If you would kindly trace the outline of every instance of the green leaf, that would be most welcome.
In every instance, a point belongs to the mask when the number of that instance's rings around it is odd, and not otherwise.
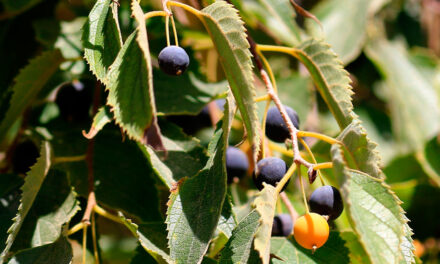
[[[177,77],[168,76],[160,71],[154,71],[155,97],[157,104],[157,111],[166,115],[175,114],[198,114],[207,103],[227,90],[227,82],[223,81],[216,83],[206,83],[196,77],[196,75],[192,72],[187,72],[187,73]],[[178,93],[178,96],[170,96],[170,95]]]
[[[322,36],[324,32],[325,40],[331,45],[333,50],[339,55],[344,64],[347,64],[359,56],[366,39],[367,20],[368,20],[370,13],[369,7],[373,1],[367,0],[331,0],[322,2],[311,12],[321,21],[324,31],[319,26],[314,20],[306,20],[306,27],[314,36]]]
[[[40,246],[54,242],[60,237],[62,230],[62,226],[69,221],[80,210],[79,203],[76,199],[76,194],[71,187],[66,174],[62,172],[54,170],[50,170],[39,191],[34,203],[27,216],[15,240],[12,250],[21,249]]]
[[[252,247],[252,243],[254,239],[255,233],[260,223],[260,214],[254,209],[250,214],[243,219],[233,231],[231,236],[221,253],[220,263],[247,263],[251,252]]]
[[[405,246],[404,239],[413,242],[407,236],[406,228],[407,220],[397,198],[387,185],[380,179],[375,178],[363,172],[345,168],[345,162],[342,153],[342,148],[338,145],[333,145],[332,150],[333,168],[335,175],[341,175],[344,179],[344,184],[342,188],[342,192],[345,204],[345,210],[358,237],[368,257],[372,263],[396,263],[402,261],[406,258],[408,253]],[[413,256],[408,258],[413,260]]]
[[[96,75],[98,79],[103,81],[108,71],[108,67],[112,64],[118,53],[122,45],[122,42],[119,30],[119,26],[117,21],[117,9],[113,7],[115,4],[110,0],[98,0],[90,12],[87,20],[83,28],[82,41],[84,49],[84,55],[90,66],[91,71]],[[112,3],[112,7],[116,12],[111,12],[110,7]]]
[[[136,250],[136,255],[131,259],[130,264],[140,264],[151,263],[155,263],[156,261],[152,256],[145,251],[142,247],[138,247]]]
[[[384,39],[375,39],[368,42],[366,49],[366,54],[376,65],[381,72],[385,80],[384,84],[381,91],[386,98],[391,112],[391,117],[393,129],[393,133],[400,146],[401,145],[405,147],[399,151],[407,153],[417,150],[421,150],[426,142],[439,132],[440,128],[440,116],[439,99],[433,87],[415,67],[410,61],[404,49],[396,43],[389,42]],[[407,99],[410,94],[411,100]]]
[[[255,250],[259,251],[259,255],[262,260],[263,264],[269,263],[270,253],[270,244],[273,221],[275,213],[275,208],[278,195],[275,188],[271,185],[263,183],[264,187],[263,190],[258,193],[252,205],[255,209],[261,216],[260,225],[258,228],[255,238],[254,243]]]
[[[370,259],[368,258],[364,248],[363,247],[355,233],[350,231],[340,232],[341,238],[345,241],[345,245],[349,250],[350,263],[355,264],[367,264],[371,263]]]
[[[132,233],[136,236],[144,250],[145,250],[159,263],[170,263],[171,261],[169,254],[169,249],[167,243],[167,238],[166,225],[162,222],[155,222],[145,223],[137,225],[130,220],[122,217],[123,222]]]
[[[42,246],[29,249],[20,252],[11,259],[7,264],[45,264],[49,263],[66,264],[70,264],[73,258],[72,249],[69,243],[65,237],[60,237],[56,242]]]
[[[64,58],[72,60],[70,61],[66,61],[60,65],[60,69],[75,76],[81,75],[86,69],[86,61],[77,59],[83,56],[83,50],[81,38],[82,34],[82,27],[84,26],[86,19],[85,17],[78,17],[71,21],[60,21],[61,31],[59,35],[54,46],[60,50]]]
[[[171,258],[177,263],[197,263],[201,262],[216,228],[219,220],[226,193],[226,170],[224,161],[226,148],[228,143],[228,137],[234,112],[234,107],[231,103],[230,97],[225,105],[225,113],[223,118],[222,127],[217,130],[210,143],[208,150],[209,159],[203,169],[196,176],[189,178],[183,178],[172,188],[167,215],[168,235]]]
[[[259,0],[258,3],[251,1],[244,1],[245,9],[245,13],[252,13],[248,17],[257,21],[251,21],[251,24],[256,23],[261,23],[267,27],[267,32],[273,37],[287,45],[294,46],[299,44],[301,38],[300,35],[300,27],[296,24],[295,19],[296,13],[288,0]]]
[[[167,151],[167,153],[160,151],[156,151],[144,145],[138,145],[150,162],[156,173],[165,185],[166,184],[170,189],[178,181],[182,178],[195,175],[205,166],[207,159],[204,149],[200,145],[198,140],[184,134],[180,128],[169,122],[161,122],[161,127],[163,134],[162,140]]]
[[[349,155],[352,160],[354,164],[353,168],[361,171],[366,173],[371,176],[377,178],[384,178],[383,172],[380,170],[381,159],[376,149],[377,145],[375,142],[373,142],[368,138],[366,130],[362,127],[360,119],[354,119],[352,123],[343,130],[337,138],[337,139],[341,141],[348,150],[349,151]]]
[[[292,236],[288,238],[274,237],[271,240],[271,254],[277,257],[272,258],[271,263],[275,264],[278,263],[301,264],[313,264],[317,263],[328,264],[337,264],[350,263],[350,260],[348,256],[349,250],[344,246],[345,241],[340,236],[338,232],[330,232],[328,241],[314,253],[302,247],[296,242]]]
[[[6,113],[4,118],[0,124],[0,150],[6,147],[1,145],[2,141],[10,129],[37,96],[39,92],[54,73],[58,70],[59,66],[63,60],[63,58],[59,50],[56,50],[44,52],[39,56],[31,60],[27,66],[23,68],[15,79],[15,83],[12,89],[13,93],[12,97],[10,100],[10,106]]]
[[[159,203],[158,194],[153,177],[155,173],[141,151],[133,141],[126,140],[125,142],[121,142],[120,130],[110,128],[102,130],[95,138],[94,154],[93,165],[95,181],[95,191],[96,197],[99,203],[104,204],[112,208],[121,210],[137,217],[143,221],[156,221],[163,220],[159,210]]]
[[[310,39],[301,44],[295,51],[295,55],[306,67],[310,73],[313,80],[318,90],[337,122],[340,128],[343,129],[350,124],[354,116],[353,111],[353,106],[351,100],[351,96],[353,93],[350,84],[350,79],[347,72],[343,68],[341,61],[337,57],[328,44],[321,40]]]
[[[206,28],[211,37],[219,55],[225,74],[246,128],[247,134],[251,144],[255,146],[255,151],[258,152],[260,139],[259,124],[257,116],[255,101],[255,91],[252,68],[251,54],[249,50],[249,44],[246,38],[245,28],[242,21],[233,7],[224,1],[218,1],[201,10],[200,14]]]
[[[40,156],[27,174],[24,184],[21,189],[22,193],[21,203],[16,217],[13,224],[8,231],[9,235],[6,244],[6,246],[0,256],[0,263],[4,263],[6,257],[24,221],[34,202],[46,176],[49,170],[51,163],[51,158],[50,147],[48,142],[44,142],[41,147]]]
[[[155,114],[156,112],[154,100],[151,59],[149,49],[147,34],[143,12],[137,1],[132,1],[132,8],[133,14],[138,24],[136,30],[128,37],[119,53],[112,65],[104,82],[109,93],[107,100],[107,104],[111,106],[116,122],[127,134],[130,138],[147,145],[147,143],[155,148],[163,149]]]
[[[83,130],[83,134],[86,138],[90,139],[94,137],[105,125],[111,122],[113,117],[108,106],[104,106],[100,108],[96,114],[93,119],[92,125],[90,129],[87,133]]]

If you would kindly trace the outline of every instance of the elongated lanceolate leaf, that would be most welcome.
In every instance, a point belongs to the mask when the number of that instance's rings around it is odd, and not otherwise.
[[[218,223],[226,194],[226,171],[224,159],[228,142],[228,136],[234,111],[229,99],[225,106],[225,112],[222,123],[222,127],[217,130],[213,137],[208,148],[209,159],[203,169],[194,177],[181,179],[172,189],[167,212],[168,237],[171,257],[175,263],[201,263]]]
[[[345,209],[355,231],[368,257],[372,263],[397,263],[403,261],[406,263],[410,263],[414,261],[414,257],[407,250],[407,242],[412,243],[411,239],[408,235],[407,228],[407,220],[404,215],[404,210],[399,206],[400,202],[387,185],[380,179],[375,178],[363,172],[346,168],[342,150],[340,145],[334,145],[332,148],[332,156],[334,167],[334,173],[340,177],[344,177],[344,183],[342,189],[343,199],[345,203]]]
[[[254,101],[255,97],[255,87],[254,87],[251,56],[243,22],[238,15],[236,10],[229,4],[224,1],[218,1],[201,10],[201,13],[204,24],[214,43],[219,55],[221,63],[233,94],[247,131],[248,137],[258,152],[260,137],[259,124]]]
[[[385,83],[381,90],[382,94],[386,97],[389,107],[391,111],[393,131],[397,141],[406,147],[400,151],[409,152],[416,150],[421,150],[426,142],[439,132],[440,128],[440,115],[439,98],[434,88],[410,61],[404,49],[396,43],[391,43],[384,39],[375,39],[370,41],[366,47],[366,54],[377,66],[383,75]]]
[[[347,72],[343,68],[342,62],[338,59],[336,54],[331,50],[329,45],[322,40],[310,39],[301,44],[295,51],[295,55],[307,68],[318,90],[342,130],[349,125],[354,117],[353,106],[351,101],[352,89],[350,85],[350,79]]]
[[[24,221],[26,216],[31,208],[47,174],[49,170],[51,163],[50,147],[48,142],[44,142],[41,147],[40,156],[37,160],[36,164],[32,166],[31,170],[27,174],[24,185],[21,187],[22,193],[21,203],[16,218],[15,216],[14,223],[8,231],[9,235],[6,244],[6,246],[0,256],[0,264],[4,263],[6,257]]]
[[[23,68],[15,79],[15,84],[12,89],[13,93],[12,97],[10,100],[10,106],[4,118],[0,124],[0,150],[5,147],[1,143],[9,129],[10,129],[36,97],[40,91],[54,73],[58,70],[59,66],[63,60],[63,58],[59,50],[57,49],[52,51],[48,51],[33,59],[29,63],[25,68]]]
[[[271,263],[276,264],[288,263],[293,264],[347,264],[351,262],[348,256],[349,251],[345,246],[345,241],[340,236],[339,232],[330,232],[330,234],[327,242],[314,253],[310,250],[308,250],[299,245],[292,236],[287,238],[281,237],[273,237],[271,240],[271,254],[274,256]]]
[[[243,219],[233,231],[231,236],[221,253],[220,263],[247,263],[250,255],[255,234],[256,231],[260,223],[260,214],[255,210],[254,210]]]
[[[85,57],[90,66],[91,71],[95,74],[98,79],[103,81],[108,71],[108,67],[112,64],[118,53],[122,45],[117,18],[111,9],[111,5],[117,5],[111,1],[113,0],[98,0],[89,14],[88,18],[83,28],[82,40],[83,44]]]
[[[263,264],[269,263],[270,257],[270,243],[273,221],[275,212],[275,208],[278,195],[275,188],[271,185],[263,183],[264,187],[262,191],[258,193],[258,194],[253,203],[253,206],[258,213],[259,213],[261,217],[259,226],[256,235],[254,242],[254,247],[259,253],[259,255],[262,260]]]

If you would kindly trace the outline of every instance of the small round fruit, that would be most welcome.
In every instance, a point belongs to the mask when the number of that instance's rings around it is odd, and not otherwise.
[[[249,163],[247,157],[245,153],[239,149],[235,147],[228,147],[226,151],[226,167],[227,173],[228,183],[232,183],[234,178],[234,177],[241,178],[246,175],[246,173],[249,167]]]
[[[329,219],[332,220],[336,219],[342,213],[343,209],[343,204],[342,200],[341,195],[338,189],[332,186],[323,186],[316,189],[311,195],[309,200],[310,210],[315,213],[322,215],[326,215],[329,216]]]
[[[92,92],[93,84],[91,81],[84,80],[80,81],[75,81],[68,83],[62,85],[59,89],[57,93],[55,101],[60,111],[60,115],[66,120],[71,121],[83,121],[89,119],[89,112],[92,102]]]
[[[283,119],[280,112],[277,107],[274,106],[268,109],[265,129],[265,133],[268,138],[276,142],[283,143],[286,139],[290,138],[290,134],[286,124]],[[287,106],[284,106],[289,117],[295,127],[299,130],[299,118],[295,110]]]
[[[13,170],[14,172],[24,174],[29,171],[30,167],[36,163],[37,159],[39,156],[39,152],[37,147],[32,141],[28,140],[17,145],[12,156],[12,162]]]
[[[253,178],[256,187],[261,191],[264,187],[262,183],[264,182],[271,185],[275,187],[281,180],[287,171],[287,165],[282,159],[274,157],[269,157],[259,161],[257,164],[259,172],[257,176],[254,171]],[[285,189],[289,182],[287,182],[283,188],[282,191]]]
[[[306,249],[310,249],[314,250],[320,247],[325,244],[328,238],[329,234],[329,227],[327,221],[321,215],[314,213],[310,213],[302,216],[297,219],[294,225],[294,237],[297,243]]]
[[[189,57],[185,50],[180,47],[176,46],[168,46],[163,49],[159,54],[158,58],[158,62],[161,70],[168,75],[172,75],[176,76],[180,75],[185,72],[188,67],[189,63]]]
[[[293,222],[291,216],[288,214],[279,214],[274,217],[274,219],[272,229],[272,236],[289,236],[292,232],[293,226]]]

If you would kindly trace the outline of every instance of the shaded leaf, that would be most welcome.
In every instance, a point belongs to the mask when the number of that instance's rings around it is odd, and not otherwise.
[[[109,67],[113,62],[117,55],[122,45],[122,41],[120,36],[119,27],[117,21],[117,17],[115,17],[115,13],[111,12],[111,8],[112,0],[98,0],[90,12],[87,20],[83,27],[82,40],[84,51],[84,56],[90,66],[91,71],[95,74],[98,80],[104,81]]]
[[[50,170],[39,191],[34,203],[27,216],[20,230],[12,248],[14,250],[40,246],[54,242],[60,237],[62,230],[62,226],[69,221],[80,209],[78,201],[76,199],[76,194],[71,187],[66,174],[55,170]]]
[[[232,203],[230,197],[227,195],[224,202],[217,229],[221,232],[228,238],[232,235],[232,231],[233,231],[237,224],[236,222],[235,215],[232,209]]]
[[[298,244],[292,236],[287,238],[275,237],[271,238],[271,253],[278,258],[272,258],[271,263],[308,264],[320,263],[325,264],[337,264],[350,263],[350,260],[348,256],[349,250],[344,246],[345,242],[337,232],[330,232],[328,241],[314,253],[309,250],[305,249]]]
[[[31,8],[41,2],[41,0],[23,0],[19,1],[15,0],[3,0],[2,3],[5,9],[9,12],[15,15],[16,15],[25,11]]]
[[[367,254],[364,249],[357,236],[354,232],[348,231],[347,231],[339,233],[344,241],[345,241],[345,245],[349,250],[350,263],[355,264],[367,264],[371,263],[370,259],[367,256]]]
[[[56,242],[42,246],[29,249],[20,252],[13,257],[7,264],[44,264],[49,263],[66,264],[70,264],[73,258],[72,249],[69,243],[65,237],[60,237]]]
[[[273,221],[275,213],[275,208],[278,195],[275,188],[271,185],[263,183],[264,188],[257,195],[252,205],[255,209],[261,216],[260,223],[255,237],[254,244],[255,250],[259,251],[259,255],[262,260],[263,264],[269,263],[270,253],[270,244],[272,229]]]
[[[201,147],[198,140],[184,134],[180,128],[173,124],[168,122],[161,122],[161,128],[164,134],[162,138],[164,145],[167,150],[166,154],[161,151],[155,151],[152,149],[143,145],[138,145],[148,159],[156,173],[165,185],[166,184],[170,188],[178,181],[182,178],[194,176],[203,168],[207,161],[207,157],[204,151],[203,147]]]
[[[208,148],[209,159],[203,169],[195,176],[191,178],[184,178],[172,189],[167,214],[168,235],[171,258],[177,263],[200,263],[202,260],[214,232],[217,226],[226,194],[226,170],[224,161],[226,148],[228,143],[228,136],[232,121],[234,111],[229,98],[225,106],[225,113],[223,118],[222,127],[218,129],[212,139]]]
[[[63,59],[60,51],[56,49],[52,51],[48,51],[33,59],[29,63],[25,68],[23,68],[15,79],[15,83],[12,89],[13,93],[10,102],[10,106],[6,113],[4,118],[0,124],[0,149],[6,147],[1,145],[2,141],[9,130],[33,101],[37,96],[39,92],[50,78],[57,70]]]
[[[143,249],[148,252],[150,256],[154,258],[158,263],[170,263],[171,260],[169,254],[169,250],[167,242],[167,238],[166,225],[162,222],[156,222],[144,223],[139,225],[135,224],[130,220],[122,217],[123,222],[132,233],[136,236],[140,243]]]
[[[27,174],[25,181],[21,189],[22,191],[21,203],[13,224],[8,231],[9,235],[6,244],[6,246],[0,256],[0,263],[4,263],[6,257],[27,215],[31,208],[47,174],[49,170],[51,163],[51,158],[50,147],[48,142],[44,142],[41,147],[40,156]]]
[[[231,236],[221,253],[220,263],[247,263],[248,261],[256,231],[260,223],[260,214],[254,209],[252,212],[241,221],[233,231]]]
[[[385,81],[381,91],[386,98],[391,112],[393,130],[396,140],[401,145],[406,147],[400,151],[407,153],[416,150],[421,150],[426,142],[439,132],[440,126],[440,114],[439,101],[436,92],[427,80],[418,71],[410,62],[406,53],[397,43],[390,43],[383,39],[375,39],[370,41],[366,47],[366,54],[376,65],[383,75]],[[408,95],[410,95],[411,100],[408,100]]]
[[[142,247],[138,247],[136,250],[136,255],[131,259],[130,264],[140,264],[151,263],[155,263],[156,261],[152,256],[145,251]]]
[[[247,134],[251,144],[255,146],[255,151],[258,152],[260,139],[259,124],[256,112],[256,107],[254,102],[255,96],[255,90],[253,78],[252,67],[251,54],[249,50],[249,44],[247,40],[244,26],[242,21],[233,7],[224,1],[218,1],[201,10],[200,15],[204,22],[206,28],[211,37],[219,55],[225,74],[246,128]]]

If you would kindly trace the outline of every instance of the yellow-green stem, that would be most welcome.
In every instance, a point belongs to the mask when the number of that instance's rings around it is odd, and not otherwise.
[[[304,186],[301,173],[301,168],[298,169],[298,174],[301,190],[303,198],[304,204],[306,209],[306,213],[309,214],[309,209],[306,197]]]
[[[315,158],[313,153],[308,145],[302,138],[298,137],[299,140],[302,145],[303,145],[307,152],[310,156],[313,162],[313,163],[317,164],[316,158]],[[322,185],[325,185],[325,183],[320,171],[318,169],[317,171],[318,175],[320,179]]]
[[[95,205],[94,209],[93,207],[94,212],[95,212],[100,215],[108,219],[118,223],[124,224],[124,223],[120,218],[109,213],[104,209],[97,205]]]
[[[77,232],[81,230],[82,230],[85,225],[83,222],[81,222],[77,224],[70,229],[68,230],[67,234],[68,236],[72,235]]]
[[[146,20],[153,17],[163,16],[165,17],[169,15],[164,11],[152,11],[150,12],[145,13],[144,18]]]
[[[280,193],[282,189],[287,182],[291,177],[295,171],[297,166],[296,165],[295,163],[292,163],[288,170],[281,180],[277,185],[276,188],[276,192],[279,193]]]
[[[298,131],[297,134],[298,137],[311,137],[319,139],[324,141],[330,144],[340,144],[342,143],[338,140],[334,138],[319,133],[306,131]]]
[[[82,263],[85,264],[86,264],[86,253],[87,237],[87,225],[84,225],[83,228],[83,233],[82,250]]]

